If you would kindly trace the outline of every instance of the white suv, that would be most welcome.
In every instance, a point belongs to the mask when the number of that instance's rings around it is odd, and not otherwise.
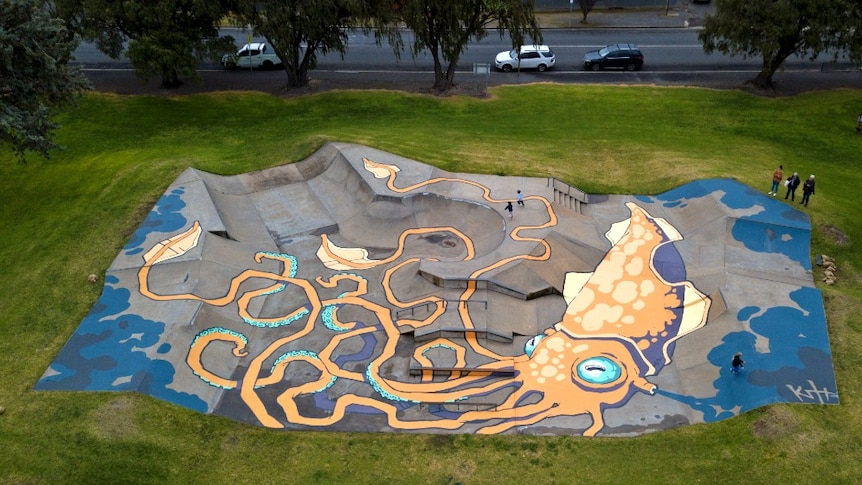
[[[496,68],[505,72],[510,72],[516,69],[536,69],[541,72],[553,67],[555,63],[555,56],[552,50],[546,45],[520,46],[520,57],[517,49],[501,52],[495,57],[495,64]]]

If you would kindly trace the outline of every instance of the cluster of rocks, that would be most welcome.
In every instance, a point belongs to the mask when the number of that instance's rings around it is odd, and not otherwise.
[[[823,281],[828,285],[833,285],[836,281],[836,277],[837,267],[834,260],[830,257],[826,255],[821,255],[821,264],[824,268],[824,276]]]

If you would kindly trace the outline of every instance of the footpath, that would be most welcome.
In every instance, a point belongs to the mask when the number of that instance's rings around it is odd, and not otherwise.
[[[693,28],[702,25],[703,18],[708,14],[714,12],[713,4],[695,4],[688,1],[682,0],[679,6],[659,8],[595,9],[588,14],[586,23],[581,23],[583,15],[576,4],[571,11],[537,12],[536,16],[542,29],[558,29],[657,28]]]

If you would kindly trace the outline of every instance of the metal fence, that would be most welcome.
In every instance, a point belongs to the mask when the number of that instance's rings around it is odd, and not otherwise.
[[[671,7],[678,7],[683,0],[598,0],[593,9],[646,8]],[[535,0],[535,10],[540,11],[580,10],[577,0]]]

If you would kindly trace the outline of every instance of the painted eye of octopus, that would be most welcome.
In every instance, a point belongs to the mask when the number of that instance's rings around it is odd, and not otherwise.
[[[617,381],[622,375],[622,368],[615,362],[608,357],[600,356],[595,356],[587,359],[577,364],[576,369],[576,379],[589,383],[597,385],[602,385]]]
[[[420,258],[403,256],[405,240],[410,236],[444,231],[462,241],[468,261],[475,255],[471,239],[454,227],[433,227],[405,230],[393,255],[374,261],[363,248],[341,248],[323,234],[317,256],[334,274],[310,279],[299,277],[296,259],[287,254],[257,253],[255,261],[271,260],[282,264],[281,272],[247,269],[232,279],[225,296],[207,299],[192,294],[162,295],[149,290],[148,275],[156,263],[186,252],[197,244],[201,229],[197,221],[190,230],[159,243],[146,253],[139,273],[140,293],[154,300],[190,299],[221,307],[236,301],[241,320],[250,325],[267,328],[296,324],[303,327],[262,346],[258,354],[249,354],[248,338],[242,332],[219,327],[204,330],[193,340],[186,361],[196,376],[216,387],[239,390],[241,398],[263,427],[284,428],[288,423],[310,426],[330,426],[356,410],[386,414],[390,427],[405,430],[462,430],[481,433],[499,433],[557,416],[587,415],[593,421],[582,433],[592,437],[604,427],[603,409],[622,406],[637,393],[654,394],[655,386],[646,380],[671,362],[674,341],[704,326],[711,301],[683,277],[669,282],[654,263],[658,259],[675,258],[670,266],[682,267],[682,259],[670,243],[683,238],[666,220],[654,218],[635,203],[627,203],[631,217],[612,226],[606,235],[613,245],[591,273],[567,273],[563,293],[567,306],[561,320],[527,342],[522,355],[502,356],[483,346],[475,332],[466,332],[465,345],[443,337],[417,346],[412,358],[421,364],[434,364],[426,354],[432,349],[449,354],[456,367],[464,367],[468,351],[489,360],[465,373],[454,372],[443,381],[426,376],[417,381],[405,382],[387,377],[381,370],[394,355],[403,326],[418,328],[433,323],[445,310],[447,301],[434,296],[412,301],[399,301],[388,286],[394,274]],[[476,283],[485,273],[520,260],[544,261],[550,257],[550,246],[543,240],[520,235],[523,230],[555,226],[557,219],[550,203],[542,197],[528,197],[545,205],[548,222],[538,226],[517,226],[508,237],[544,246],[544,254],[521,254],[472,271],[460,299],[467,302],[476,291]],[[405,419],[401,409],[422,402],[454,402],[503,392],[502,403],[490,410],[429,412],[429,419]],[[407,187],[395,186],[398,167],[364,160],[366,170],[385,181],[390,191],[404,194],[438,182],[460,183],[475,186],[489,203],[499,203],[482,184],[458,178],[436,178]],[[299,305],[276,317],[264,318],[253,315],[249,308],[253,299],[282,291],[292,285],[305,295]],[[223,351],[225,343],[233,345],[233,356],[243,360],[244,376],[226,379],[207,368],[204,350],[216,342],[222,342],[206,355]],[[363,371],[347,370],[343,362],[334,358],[342,344],[349,341],[374,350]],[[264,402],[259,390],[275,383],[284,388],[289,368],[313,368],[305,383],[292,376],[289,386],[272,402]],[[382,286],[388,306],[372,301],[368,296],[369,281],[358,273],[373,268],[384,268]],[[335,333],[322,350],[283,350],[301,348],[301,339],[321,324]],[[297,402],[301,397],[322,394],[320,401],[330,403],[326,413],[303,415]],[[428,317],[418,320],[393,318],[392,308],[406,308],[425,303],[433,309]],[[377,321],[371,324],[339,319],[340,308],[358,306]],[[354,393],[349,390],[334,396],[325,392],[339,380],[370,386],[374,392]],[[465,330],[474,328],[468,305],[459,305],[458,312]],[[240,294],[241,284],[252,278],[272,283]],[[494,372],[505,370],[509,376],[493,376]]]
[[[525,346],[525,354],[529,357],[531,357],[536,348],[540,342],[544,337],[544,335],[537,335],[528,340]]]

